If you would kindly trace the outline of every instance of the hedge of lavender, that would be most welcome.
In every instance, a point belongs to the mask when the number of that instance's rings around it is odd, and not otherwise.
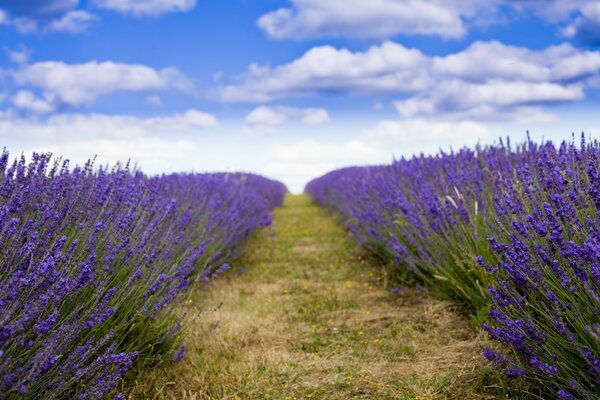
[[[365,246],[391,261],[400,275],[409,274],[430,286],[433,293],[458,302],[480,322],[492,339],[503,344],[504,352],[485,349],[483,354],[509,377],[525,377],[556,398],[596,400],[600,398],[600,148],[599,142],[587,143],[583,139],[580,145],[565,142],[558,146],[548,142],[538,146],[530,141],[515,148],[503,144],[399,160],[388,166],[348,168],[332,172],[309,183],[306,190],[319,203],[340,214],[352,232]]]
[[[150,177],[125,165],[112,168],[95,168],[92,162],[71,169],[68,162],[52,161],[49,154],[34,154],[28,163],[23,157],[11,164],[5,151],[0,158],[0,398],[79,399],[98,399],[107,395],[134,362],[153,362],[167,358],[180,359],[184,353],[177,334],[179,326],[171,305],[183,299],[189,286],[206,283],[228,268],[227,263],[239,254],[241,245],[252,230],[271,223],[270,210],[282,202],[286,190],[283,184],[250,174],[180,174]]]

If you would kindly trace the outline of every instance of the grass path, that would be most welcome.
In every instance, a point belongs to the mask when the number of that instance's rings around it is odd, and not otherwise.
[[[273,228],[259,232],[248,242],[246,253],[230,274],[214,282],[208,291],[199,291],[185,307],[188,314],[186,337],[188,353],[184,361],[143,373],[130,393],[130,398],[183,399],[438,399],[475,399],[494,398],[481,393],[487,374],[480,355],[481,341],[465,320],[450,310],[449,306],[418,290],[407,289],[396,295],[384,287],[384,276],[375,261],[365,258],[361,249],[336,220],[304,196],[288,196],[283,207],[276,210]]]

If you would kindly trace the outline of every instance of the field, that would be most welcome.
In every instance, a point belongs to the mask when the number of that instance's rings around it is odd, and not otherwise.
[[[600,378],[600,263],[600,143],[582,143],[497,145],[398,160],[390,165],[336,170],[309,183],[303,196],[287,194],[284,184],[251,174],[184,174],[148,176],[124,164],[108,169],[90,163],[78,168],[40,153],[10,162],[6,151],[1,158],[1,258],[0,393],[6,399],[312,399],[540,399],[598,399]]]
[[[600,0],[0,0],[0,400],[600,400]]]
[[[600,379],[599,339],[600,273],[598,261],[600,185],[599,160],[599,142],[586,143],[583,134],[579,147],[574,142],[564,142],[557,146],[549,142],[539,145],[529,141],[512,148],[510,143],[425,157],[397,160],[391,166],[352,168],[335,171],[310,183],[307,189],[317,201],[342,216],[359,241],[382,257],[394,263],[399,278],[410,277],[429,287],[435,295],[460,305],[473,324],[488,333],[491,339],[502,344],[500,351],[485,347],[482,354],[509,378],[528,381],[541,391],[541,397],[555,396],[562,399],[597,398]]]

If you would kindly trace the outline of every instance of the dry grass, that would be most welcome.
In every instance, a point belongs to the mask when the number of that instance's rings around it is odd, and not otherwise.
[[[187,313],[185,339],[189,352],[183,361],[140,373],[127,389],[132,399],[426,399],[482,399],[495,398],[488,382],[492,374],[480,355],[483,339],[449,305],[415,289],[406,289],[396,296],[383,287],[384,276],[372,262],[364,258],[361,250],[334,219],[303,196],[289,196],[284,207],[276,211],[273,230],[260,231],[247,245],[247,253],[229,275],[217,281],[206,291],[196,293],[182,311]]]

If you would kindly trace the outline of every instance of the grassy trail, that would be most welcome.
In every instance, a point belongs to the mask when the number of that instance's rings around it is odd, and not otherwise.
[[[487,374],[480,355],[481,341],[465,320],[450,310],[449,306],[417,290],[407,289],[396,295],[384,287],[382,269],[364,255],[361,249],[336,220],[304,196],[289,196],[282,208],[275,210],[274,228],[258,232],[247,245],[245,255],[230,274],[215,281],[207,291],[199,291],[185,307],[188,317],[185,323],[188,353],[184,361],[143,373],[130,393],[130,398],[183,399],[448,399],[477,399],[492,398],[481,393]]]

